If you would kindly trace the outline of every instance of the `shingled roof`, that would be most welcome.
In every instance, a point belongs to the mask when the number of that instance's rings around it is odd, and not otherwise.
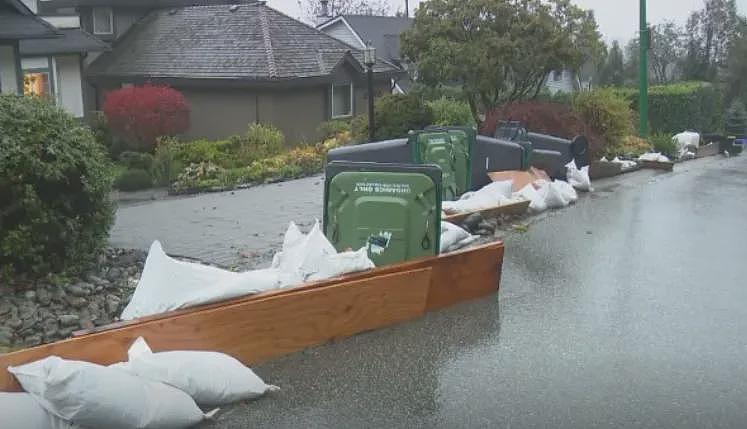
[[[59,35],[52,26],[34,15],[20,0],[0,0],[0,39],[18,40],[22,39],[55,37]]]
[[[76,53],[94,52],[105,51],[109,49],[109,45],[96,38],[83,30],[78,28],[60,29],[57,30],[61,37],[41,39],[20,40],[20,51],[22,55],[46,55]]]
[[[262,81],[275,81],[328,76],[341,62],[346,61],[362,71],[362,52],[340,41],[258,2],[234,5],[225,4],[154,10],[137,23],[120,41],[116,42],[111,52],[104,53],[88,68],[87,75],[94,77],[131,77],[206,79],[235,79]],[[379,73],[399,73],[401,69],[381,59],[373,70]]]

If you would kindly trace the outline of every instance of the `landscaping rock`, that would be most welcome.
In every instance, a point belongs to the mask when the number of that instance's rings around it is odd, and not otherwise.
[[[11,344],[13,341],[14,333],[13,329],[12,329],[8,327],[0,327],[0,344],[7,345],[7,344]]]
[[[79,316],[75,314],[68,314],[66,315],[61,315],[58,319],[61,326],[65,327],[76,326],[79,324],[79,320],[80,320]]]
[[[30,291],[26,291],[24,295],[27,300],[32,301],[36,300],[36,292],[32,290],[28,290]]]
[[[36,293],[36,297],[39,304],[46,306],[50,304],[52,300],[52,297],[45,287],[41,287],[37,288]]]

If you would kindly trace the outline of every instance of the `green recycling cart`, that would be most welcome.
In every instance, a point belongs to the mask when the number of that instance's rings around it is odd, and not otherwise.
[[[474,130],[468,127],[431,127],[422,131],[414,131],[410,133],[408,144],[411,148],[413,162],[420,164],[435,164],[441,168],[443,180],[442,185],[442,199],[448,201],[458,199],[461,195],[470,190],[471,184],[471,154],[476,138],[476,134]]]
[[[355,250],[365,247],[377,267],[438,254],[440,245],[441,200],[441,170],[433,165],[386,164],[362,162],[344,162],[336,161],[329,164],[326,169],[324,208],[324,233],[338,251]]]

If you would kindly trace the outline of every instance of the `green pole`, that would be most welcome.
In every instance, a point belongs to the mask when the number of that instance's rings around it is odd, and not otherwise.
[[[650,37],[647,20],[646,11],[647,11],[646,0],[640,0],[640,59],[639,86],[640,90],[639,95],[640,133],[640,138],[646,138],[648,134],[648,54],[650,43]]]

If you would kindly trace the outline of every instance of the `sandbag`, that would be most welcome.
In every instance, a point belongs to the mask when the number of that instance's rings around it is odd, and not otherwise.
[[[449,214],[472,212],[491,208],[505,204],[512,194],[512,181],[498,181],[489,184],[477,191],[465,194],[457,201],[446,201],[442,202],[442,210]]]
[[[46,411],[36,400],[33,396],[28,393],[12,393],[0,392],[0,428],[5,429],[79,429],[79,427],[56,416]]]
[[[677,148],[678,152],[678,158],[682,158],[687,155],[688,152],[697,152],[697,149],[700,145],[701,135],[696,132],[686,131],[673,136],[672,140]]]
[[[668,158],[660,153],[647,153],[642,155],[637,159],[640,161],[663,162],[670,162],[669,158]]]
[[[188,394],[198,405],[211,407],[259,397],[270,391],[279,390],[276,386],[268,385],[250,369],[231,356],[221,353],[205,351],[174,351],[154,353],[141,336],[132,345],[128,351],[128,361],[115,366],[137,376],[172,386]]]
[[[307,235],[302,234],[292,221],[286,233],[282,251],[274,258],[272,268],[280,271],[281,287],[294,286],[304,282],[323,280],[344,274],[363,271],[375,268],[375,266],[368,256],[365,248],[354,251],[338,253],[334,247],[322,232],[318,220]]]
[[[571,204],[575,203],[578,199],[578,195],[575,189],[567,182],[560,180],[554,180],[553,184],[558,190],[566,201]]]
[[[592,191],[591,181],[589,174],[589,166],[585,166],[580,169],[577,168],[575,161],[571,161],[570,163],[566,164],[567,173],[567,177],[568,181],[575,189],[586,192]]]
[[[563,208],[569,205],[570,202],[567,200],[562,189],[554,182],[552,183],[548,183],[543,186],[544,190],[545,199],[545,203],[548,209],[552,209]]]
[[[514,193],[514,196],[523,198],[530,201],[529,210],[533,213],[539,213],[543,212],[547,210],[547,205],[545,202],[545,197],[544,193],[540,193],[532,184],[528,184],[518,192]]]
[[[620,164],[623,171],[626,171],[637,168],[637,164],[635,161],[625,160],[620,160],[619,157],[615,157],[611,162],[613,163]]]
[[[130,429],[177,429],[190,427],[210,417],[200,410],[190,396],[180,390],[165,384],[140,378],[120,369],[107,367],[86,362],[66,360],[53,356],[39,361],[8,369],[17,379],[23,388],[35,398],[40,405],[55,416],[87,428]]]
[[[201,264],[178,261],[166,255],[160,243],[156,240],[151,246],[142,274],[131,300],[125,308],[121,316],[124,321],[201,304],[209,303],[273,289],[280,286],[279,273],[274,270],[263,270],[241,273],[237,273]]]
[[[467,231],[460,227],[449,222],[442,221],[441,224],[440,253],[445,253],[462,248],[475,241],[475,237]]]

